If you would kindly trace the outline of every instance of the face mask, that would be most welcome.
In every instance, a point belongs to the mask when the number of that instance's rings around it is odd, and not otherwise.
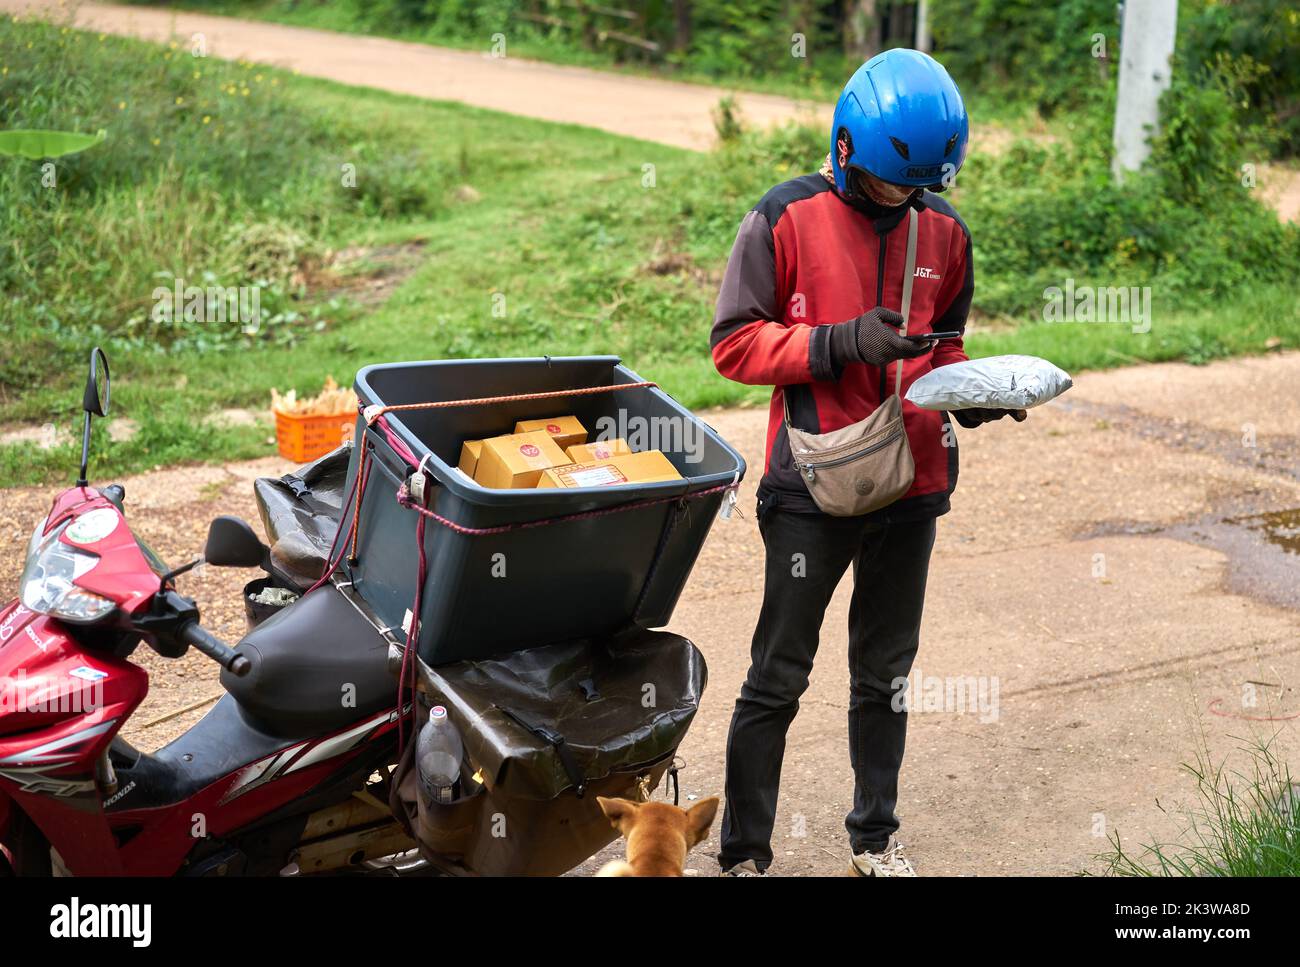
[[[916,190],[915,188],[887,183],[865,172],[855,171],[856,185],[859,191],[872,201],[881,206],[893,208],[904,204]]]

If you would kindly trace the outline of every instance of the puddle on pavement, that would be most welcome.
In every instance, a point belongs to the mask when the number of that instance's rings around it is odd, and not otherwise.
[[[1300,508],[1228,519],[1224,523],[1243,527],[1257,532],[1269,543],[1279,547],[1291,554],[1300,555]]]
[[[1164,531],[1165,535],[1216,549],[1228,556],[1227,585],[1229,591],[1300,611],[1300,508],[1286,510],[1210,519],[1174,527]]]

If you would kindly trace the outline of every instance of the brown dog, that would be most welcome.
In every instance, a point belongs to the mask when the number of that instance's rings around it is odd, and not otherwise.
[[[692,847],[705,839],[716,814],[719,803],[718,796],[702,800],[688,810],[664,803],[653,802],[641,803],[619,798],[597,797],[599,805],[614,827],[627,841],[626,860],[609,862],[597,872],[597,876],[683,877],[686,857]]]

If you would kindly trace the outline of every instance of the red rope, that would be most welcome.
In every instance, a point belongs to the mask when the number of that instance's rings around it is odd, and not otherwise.
[[[321,577],[310,587],[305,591],[304,595],[316,590],[328,581],[337,568],[343,557],[341,550],[335,557],[335,552],[338,547],[339,538],[343,531],[341,526],[336,530],[327,559],[327,566]],[[362,471],[365,467],[366,459],[363,453],[357,475],[354,479],[347,496],[341,506],[345,506],[351,503],[353,495],[356,491],[359,483],[362,483]],[[345,545],[351,541],[352,534],[356,524],[356,518],[354,514]]]
[[[376,418],[376,423],[389,445],[400,458],[411,467],[417,467],[419,462],[412,451],[406,445],[392,430],[387,420],[381,415]]]
[[[428,518],[464,536],[485,536],[579,520],[597,518],[629,510],[644,508],[661,504],[699,498],[731,489],[733,484],[725,484],[699,491],[667,497],[645,499],[602,509],[530,521],[484,528],[474,528],[459,524],[427,508],[416,505],[404,482],[397,491],[397,501],[402,506],[416,511],[422,518]]]
[[[410,621],[407,630],[407,640],[403,651],[397,690],[398,738],[398,756],[399,762],[405,749],[406,737],[404,705],[404,692],[410,696],[412,731],[417,717],[415,711],[417,676],[416,672],[417,666],[411,656],[416,653],[422,601],[422,592],[426,577],[427,563],[424,542],[425,518],[421,517],[417,520],[416,537],[418,549],[417,579]]]
[[[1216,716],[1234,718],[1249,721],[1276,722],[1291,720],[1300,717],[1300,711],[1291,712],[1280,715],[1253,715],[1222,710],[1223,698],[1216,698],[1209,703],[1208,710]]]
[[[630,383],[585,388],[456,400],[389,405],[374,407],[362,407],[361,411],[369,426],[386,413],[391,412],[420,409],[429,409],[493,404],[500,403],[579,396],[639,388],[654,388],[658,385],[650,380]]]
[[[417,664],[413,656],[417,653],[422,594],[427,575],[427,560],[424,540],[427,520],[432,520],[460,534],[471,536],[482,536],[576,520],[596,518],[629,510],[702,497],[731,489],[731,483],[692,493],[637,501],[608,508],[533,521],[487,528],[472,528],[459,524],[423,506],[417,504],[403,483],[396,492],[399,505],[417,511],[416,537],[418,552],[417,580],[409,625],[398,678],[397,702],[398,716],[398,756],[400,761],[407,739],[403,698],[408,694],[410,698],[412,733],[414,739],[415,705],[417,686]]]
[[[349,560],[355,562],[357,558],[357,546],[359,538],[359,521],[364,493],[367,485],[370,473],[370,452],[367,448],[363,450],[358,462],[358,478],[360,482],[356,490],[356,499],[350,528],[349,543]]]

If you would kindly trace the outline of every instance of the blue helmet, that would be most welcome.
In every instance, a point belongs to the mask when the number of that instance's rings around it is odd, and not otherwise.
[[[926,54],[912,49],[890,49],[874,57],[861,66],[848,81],[835,107],[831,133],[831,161],[837,189],[846,196],[854,193],[848,178],[849,169],[860,169],[893,184],[942,190],[964,163],[968,141],[968,118],[959,90],[943,66]]]

